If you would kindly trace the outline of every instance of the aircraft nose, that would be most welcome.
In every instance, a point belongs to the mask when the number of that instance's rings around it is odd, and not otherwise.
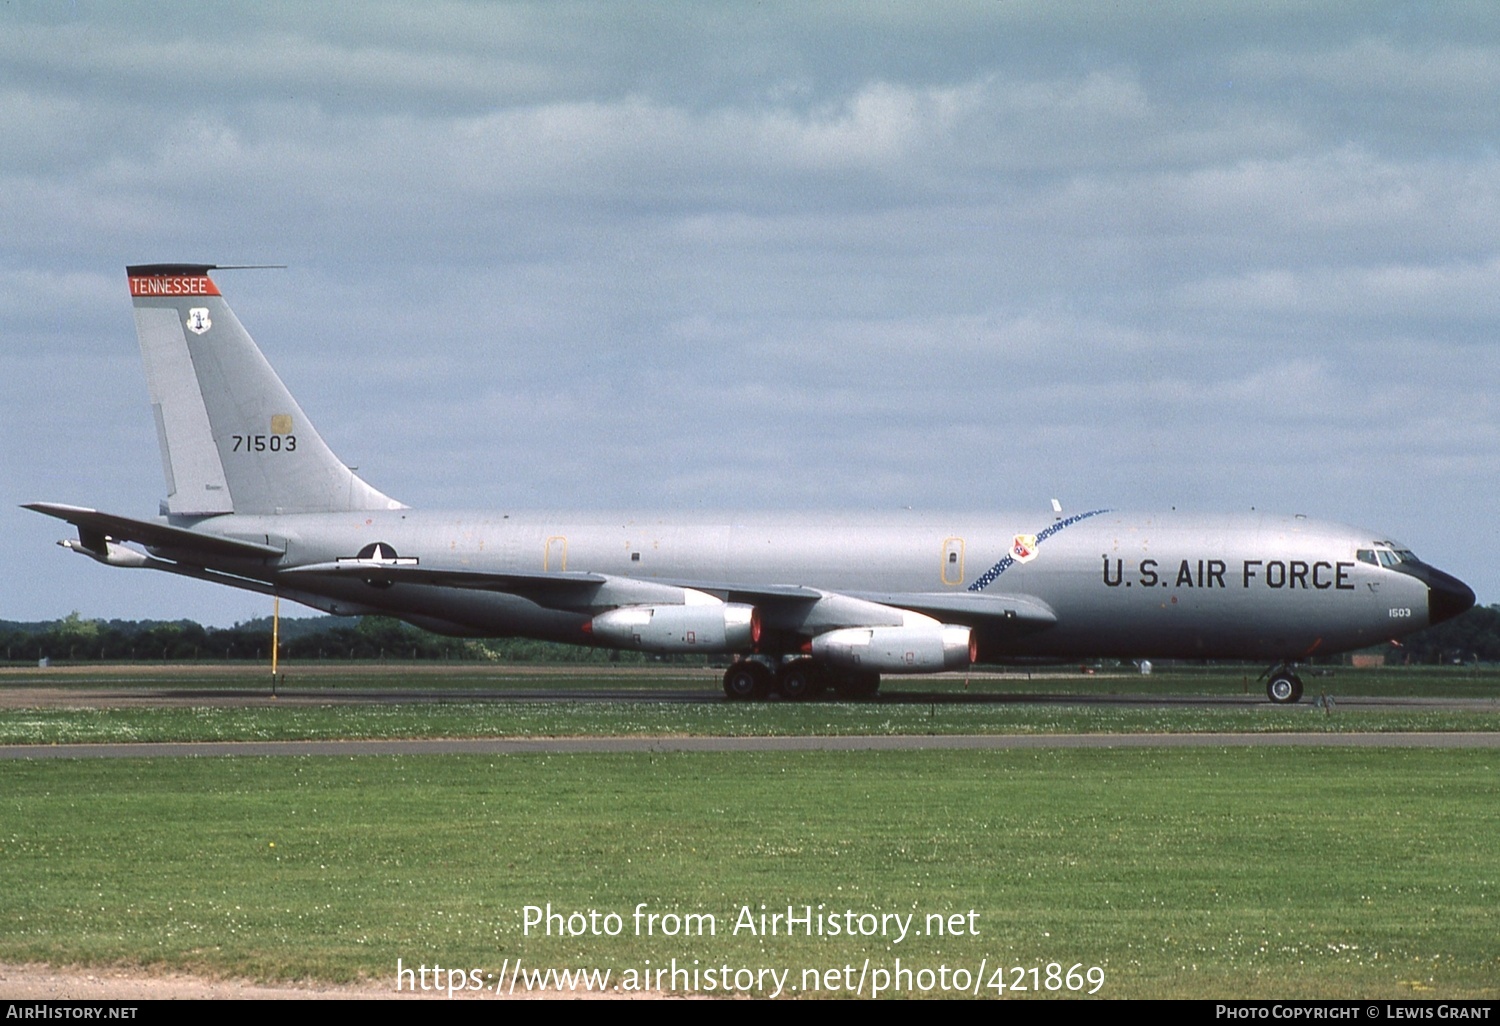
[[[1428,622],[1431,626],[1453,618],[1473,607],[1476,600],[1475,593],[1461,580],[1418,560],[1405,559],[1392,568],[1398,572],[1416,578],[1428,587]]]
[[[1427,566],[1424,581],[1428,586],[1429,624],[1436,624],[1453,618],[1468,610],[1475,604],[1476,596],[1472,589],[1456,577]]]

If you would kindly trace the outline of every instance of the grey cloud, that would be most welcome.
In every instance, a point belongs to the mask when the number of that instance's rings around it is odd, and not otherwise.
[[[1377,4],[1358,11],[1210,3],[1181,14],[1109,4],[803,5],[771,17],[754,5],[442,4],[366,4],[356,20],[319,6],[207,4],[147,13],[114,5],[9,7],[0,16],[0,246],[6,461],[16,499],[70,501],[151,513],[162,487],[122,277],[127,261],[289,262],[288,272],[222,272],[224,292],[338,451],[379,486],[417,505],[1010,506],[1047,501],[1286,508],[1379,525],[1496,595],[1480,559],[1497,530],[1485,511],[1500,462],[1500,420],[1486,384],[1496,379],[1497,77],[1486,6]],[[259,615],[259,600],[108,573],[51,549],[54,526],[16,511],[3,518],[0,555],[36,584],[1,615],[57,615],[98,600],[90,615]]]

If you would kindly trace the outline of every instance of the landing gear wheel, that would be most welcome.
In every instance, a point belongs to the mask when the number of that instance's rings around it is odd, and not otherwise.
[[[732,701],[747,701],[764,699],[767,693],[770,679],[769,670],[758,662],[747,661],[734,664],[726,670],[723,679],[723,687],[726,697]]]
[[[1303,695],[1303,683],[1297,675],[1286,671],[1278,671],[1272,675],[1267,684],[1267,694],[1271,702],[1277,704],[1292,704],[1300,701]]]
[[[814,697],[820,690],[817,669],[810,659],[798,659],[783,665],[778,673],[777,688],[783,698],[790,701],[802,701]]]
[[[837,679],[834,685],[834,690],[839,697],[847,699],[867,698],[872,697],[878,692],[880,681],[880,674],[871,672],[846,672]]]

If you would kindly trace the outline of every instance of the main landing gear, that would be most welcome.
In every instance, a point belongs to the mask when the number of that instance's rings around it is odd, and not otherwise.
[[[1293,670],[1290,664],[1282,663],[1271,669],[1267,683],[1267,694],[1270,701],[1275,704],[1292,704],[1301,700],[1304,691],[1303,682]]]
[[[850,671],[827,666],[808,658],[794,658],[778,664],[775,669],[762,656],[737,661],[724,672],[723,681],[725,696],[732,701],[763,701],[774,695],[788,701],[802,701],[815,698],[830,689],[840,698],[868,698],[878,693],[880,681],[879,673]]]
[[[726,697],[732,701],[748,701],[765,699],[769,693],[772,675],[768,666],[756,660],[746,660],[732,664],[725,672],[723,679],[723,687]]]

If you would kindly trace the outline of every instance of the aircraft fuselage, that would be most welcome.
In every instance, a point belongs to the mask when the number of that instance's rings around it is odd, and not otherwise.
[[[292,515],[215,517],[197,524],[196,531],[284,547],[286,556],[270,562],[228,561],[223,569],[270,582],[281,569],[349,558],[373,544],[389,559],[460,571],[558,573],[577,567],[641,584],[634,601],[652,601],[651,585],[712,587],[713,582],[808,587],[881,602],[895,596],[931,596],[940,609],[944,597],[1024,595],[1049,607],[1056,621],[1024,631],[951,610],[941,618],[975,627],[981,660],[1114,657],[1292,659],[1375,644],[1429,624],[1432,589],[1440,608],[1452,580],[1360,559],[1382,543],[1374,532],[1295,516],[1161,514],[1136,516],[1101,510],[1076,519],[1039,513],[989,516],[904,512],[882,515],[749,513],[670,518],[630,512],[443,513],[404,510]],[[330,611],[380,611],[458,633],[535,636],[584,643],[585,612],[548,608],[519,595],[415,584],[344,580],[287,582],[282,585]],[[1060,524],[1019,559],[1016,540],[1041,536]]]

